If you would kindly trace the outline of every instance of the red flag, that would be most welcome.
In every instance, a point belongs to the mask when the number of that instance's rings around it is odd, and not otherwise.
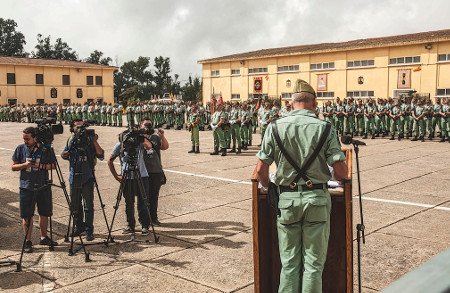
[[[217,102],[215,95],[212,95],[211,100],[210,111],[212,115],[215,111],[216,106]]]
[[[258,99],[256,106],[256,110],[260,110],[259,109],[261,105],[260,104],[261,99]]]

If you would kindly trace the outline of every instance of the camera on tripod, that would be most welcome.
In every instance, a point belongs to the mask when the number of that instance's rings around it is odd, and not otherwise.
[[[154,128],[153,128],[151,123],[145,123],[143,128],[140,129],[132,128],[129,129],[120,134],[119,139],[122,144],[123,150],[127,152],[130,156],[134,153],[140,144],[144,143],[145,139],[145,136],[152,135],[154,132]]]
[[[63,125],[61,124],[57,124],[56,119],[57,118],[53,118],[49,117],[48,118],[36,120],[37,125],[36,130],[36,138],[38,142],[45,146],[46,145],[51,145],[54,139],[54,135],[62,134],[63,132]]]
[[[72,142],[72,147],[74,147],[80,150],[81,149],[86,149],[90,143],[94,140],[95,135],[95,131],[94,129],[90,129],[88,128],[91,124],[95,124],[95,121],[91,121],[87,120],[89,121],[82,121],[82,125],[76,125],[74,124],[78,122],[77,121],[71,122],[73,123],[71,126],[71,130],[74,134],[74,136]]]

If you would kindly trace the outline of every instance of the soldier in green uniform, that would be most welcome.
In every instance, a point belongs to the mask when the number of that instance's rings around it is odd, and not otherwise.
[[[133,104],[131,103],[129,103],[126,108],[127,124],[128,127],[133,126],[134,124],[133,107]]]
[[[379,98],[376,105],[375,106],[376,111],[375,114],[375,127],[376,137],[380,137],[379,136],[381,132],[383,138],[386,136],[386,110],[385,106],[384,101],[383,99]]]
[[[106,107],[106,121],[108,125],[108,126],[112,126],[112,110],[113,108],[111,103],[109,103]]]
[[[224,116],[224,122],[223,127],[225,141],[226,147],[228,149],[232,148],[231,147],[231,139],[230,120],[230,115],[231,107],[229,103],[225,103]]]
[[[350,135],[353,137],[355,131],[354,126],[354,110],[353,98],[347,99],[349,100],[344,99],[345,104],[344,109],[344,132],[346,135]]]
[[[242,105],[241,116],[242,125],[241,128],[241,134],[242,148],[247,151],[249,144],[249,136],[252,131],[251,126],[251,122],[253,114],[249,109],[248,105],[249,104],[245,103]]]
[[[440,113],[442,109],[442,106],[441,101],[439,97],[435,97],[435,102],[432,109],[432,115],[433,115],[432,119],[432,123],[430,135],[434,139],[436,127],[438,127],[440,134],[442,140],[443,135],[442,137],[441,119],[442,117]]]
[[[261,134],[261,143],[268,125],[271,123],[271,117],[270,119],[271,113],[271,102],[269,101],[265,101],[264,106],[265,107],[259,112],[260,118]],[[261,145],[262,144],[257,145],[260,147]]]
[[[414,119],[413,124],[413,133],[414,137],[410,140],[413,141],[417,141],[419,138],[423,143],[425,134],[424,132],[425,128],[424,118],[425,114],[425,108],[423,107],[423,103],[420,99],[412,110],[411,114],[413,119]]]
[[[332,102],[329,100],[324,104],[323,109],[323,114],[324,120],[330,123],[334,126],[334,120],[333,115],[334,111],[334,107],[332,106]]]
[[[219,153],[219,147],[220,149],[221,156],[226,156],[227,152],[226,151],[226,147],[224,135],[224,131],[223,131],[222,127],[225,122],[225,120],[226,116],[224,111],[223,110],[223,105],[221,104],[217,104],[217,108],[215,112],[212,114],[211,121],[211,129],[213,130],[214,146],[214,151],[209,154],[214,155],[218,155]]]
[[[267,193],[269,181],[269,167],[274,161],[277,166],[274,183],[278,186],[280,193],[278,205],[279,213],[277,220],[278,240],[280,257],[282,266],[278,292],[286,293],[311,292],[322,292],[322,274],[326,259],[330,229],[330,221],[331,201],[329,192],[327,188],[327,182],[331,177],[328,165],[333,166],[335,179],[340,180],[346,177],[347,169],[341,147],[334,130],[330,132],[316,158],[306,172],[308,181],[301,179],[297,182],[293,182],[297,174],[295,170],[286,160],[273,137],[273,127],[271,124],[266,131],[261,149],[257,155],[259,159],[256,168],[261,185],[260,192]],[[301,165],[313,152],[321,135],[325,130],[326,122],[317,118],[315,114],[316,99],[314,91],[305,81],[298,82],[296,93],[292,96],[293,104],[293,111],[286,117],[277,120],[277,127],[280,138],[288,153]]]
[[[235,102],[230,112],[230,127],[231,137],[233,145],[231,151],[229,152],[235,152],[236,154],[240,154],[241,152],[242,147],[241,136],[241,123],[242,119],[241,115],[241,111],[239,107],[239,102]],[[237,150],[236,148],[237,145]]]
[[[427,98],[424,107],[424,117],[425,131],[428,132],[428,139],[431,140],[433,139],[434,134],[434,130],[432,130],[432,126],[433,110],[433,106],[430,98]],[[432,135],[433,132],[433,137]]]
[[[449,140],[447,141],[450,142],[449,131],[450,133],[450,107],[449,103],[450,99],[446,98],[442,98],[442,106],[440,114],[441,114],[441,121],[442,137],[440,141],[441,142],[445,142],[445,140]]]
[[[375,137],[374,121],[374,117],[376,112],[376,109],[371,98],[369,98],[368,102],[365,108],[364,117],[365,126],[364,129],[365,132],[363,137],[365,140],[368,136],[369,131],[371,134],[371,138],[374,139]]]
[[[341,100],[337,100],[334,113],[335,119],[335,127],[339,134],[341,134],[343,133],[344,125],[344,108],[343,104]]]
[[[122,127],[123,123],[123,105],[119,103],[117,106],[118,118],[118,126],[121,127]]]
[[[188,119],[188,129],[191,133],[191,135],[192,149],[187,153],[200,153],[199,146],[199,129],[200,119],[199,114],[197,109],[197,105],[193,104],[191,108],[190,113]]]
[[[385,117],[386,125],[386,131],[389,132],[391,128],[391,126],[392,118],[391,120],[389,114],[390,112],[392,107],[394,106],[394,102],[392,98],[390,96],[388,100],[386,100],[385,107],[386,119]]]
[[[403,137],[403,126],[401,122],[401,110],[399,101],[397,101],[393,107],[392,107],[388,113],[389,117],[391,121],[390,126],[391,124],[391,130],[390,128],[391,135],[390,140],[394,140],[395,138],[395,132],[398,131],[398,140],[401,140]]]

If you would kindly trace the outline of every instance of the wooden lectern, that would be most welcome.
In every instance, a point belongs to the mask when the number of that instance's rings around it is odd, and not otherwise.
[[[343,188],[330,189],[332,203],[329,244],[327,258],[323,275],[323,292],[332,293],[348,293],[353,292],[353,280],[352,209],[352,149],[345,149],[346,160],[348,167],[348,182],[345,182]],[[258,189],[258,181],[255,173],[252,179],[253,254],[254,262],[254,285],[255,293],[272,293],[277,292],[279,283],[279,276],[281,267],[278,249],[278,243],[276,227],[276,213],[269,203],[266,195],[259,194]]]

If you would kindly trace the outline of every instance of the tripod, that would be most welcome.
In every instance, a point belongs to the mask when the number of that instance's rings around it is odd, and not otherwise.
[[[74,173],[71,194],[74,198],[73,199],[77,217],[73,217],[75,218],[82,217],[82,210],[80,213],[81,205],[79,205],[80,201],[81,201],[80,194],[86,205],[86,198],[83,192],[83,184],[87,183],[83,181],[83,174],[82,170],[83,164],[87,164],[89,170],[92,175],[93,184],[96,190],[99,200],[103,215],[108,230],[109,232],[109,226],[105,210],[105,205],[103,202],[99,189],[95,174],[94,165],[94,160],[92,155],[90,151],[80,146],[83,140],[79,141],[79,137],[74,137],[75,144],[71,147],[70,151],[75,152],[74,161]],[[79,249],[75,251],[73,249],[73,234],[72,234],[70,247],[69,251],[71,255],[74,255]],[[91,137],[87,137],[87,140],[84,140],[86,146],[88,147],[92,146],[92,141]],[[68,242],[70,227],[70,221],[65,238],[65,241]],[[101,244],[99,243],[94,243],[90,245]]]
[[[68,230],[72,222],[72,242],[73,242],[75,222],[76,213],[79,212],[74,209],[73,204],[67,191],[67,189],[62,173],[61,169],[56,157],[53,147],[51,146],[44,146],[43,151],[43,157],[50,158],[50,162],[54,162],[55,166],[56,173],[59,181],[59,185],[53,184],[53,172],[50,173],[50,183],[51,185],[62,189],[70,211],[69,217]],[[90,261],[89,253],[87,251],[83,242],[81,235],[79,235],[79,239],[81,244],[81,248],[83,249],[85,256],[85,261],[88,262]],[[69,250],[69,254],[70,256],[74,255],[71,247]],[[50,228],[51,226],[51,220],[50,222]],[[66,239],[65,237],[65,242],[67,242]]]
[[[361,182],[360,177],[359,154],[359,144],[353,144],[355,153],[356,161],[357,172],[358,188],[359,205],[360,213],[360,223],[356,225],[357,233],[357,256],[358,278],[358,292],[360,293],[362,292],[361,271],[361,238],[364,245],[365,243],[365,229],[363,215],[362,201]]]
[[[140,172],[137,166],[137,159],[140,151],[136,154],[130,154],[126,163],[123,174],[122,180],[120,184],[116,200],[116,204],[114,206],[114,212],[110,227],[109,226],[108,237],[106,243],[107,246],[111,240],[111,242],[115,242],[114,241],[111,234],[112,232],[113,225],[117,212],[125,188],[126,182],[128,189],[128,196],[135,196],[131,193],[132,189],[133,180],[137,181],[138,189],[138,195],[144,203],[146,212],[148,217],[155,243],[159,243],[159,236],[157,236],[154,227],[151,217],[149,202],[144,186]],[[131,241],[135,241],[135,233],[133,230]]]

